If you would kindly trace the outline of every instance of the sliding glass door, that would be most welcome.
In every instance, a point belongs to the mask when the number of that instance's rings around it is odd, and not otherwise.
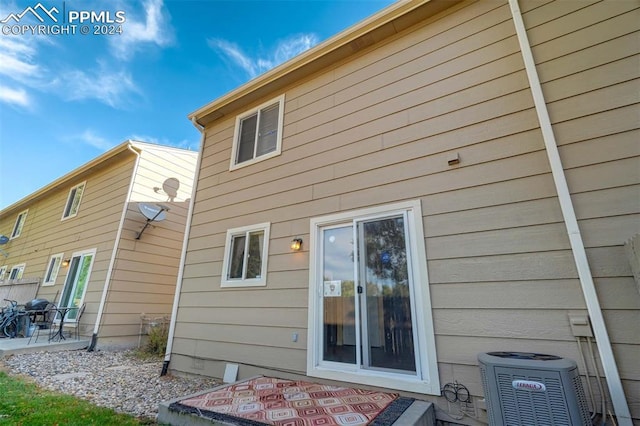
[[[75,253],[72,255],[67,276],[64,287],[58,306],[70,308],[79,308],[83,301],[89,281],[96,249]],[[76,317],[78,313],[78,309],[70,309],[64,321],[75,321]]]
[[[406,214],[402,213],[396,215],[356,220],[336,226],[329,226],[321,228],[322,262],[322,362],[339,363],[359,369],[383,371],[399,374],[416,374],[416,354],[414,330],[414,302],[412,296],[412,279],[409,267],[408,233]]]

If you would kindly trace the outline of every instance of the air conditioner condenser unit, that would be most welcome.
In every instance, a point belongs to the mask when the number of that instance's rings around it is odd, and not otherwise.
[[[576,363],[572,360],[551,355],[516,352],[491,352],[478,354],[478,357],[490,425],[495,426],[578,426],[592,426],[586,398]]]

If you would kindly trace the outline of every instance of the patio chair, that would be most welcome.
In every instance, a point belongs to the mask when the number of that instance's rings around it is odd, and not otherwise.
[[[42,310],[32,311],[31,313],[33,316],[31,323],[35,328],[29,339],[28,344],[30,344],[35,335],[35,343],[38,340],[41,330],[47,330],[48,336],[49,337],[51,330],[55,328],[54,321],[56,316],[57,310],[56,306],[52,303],[48,303]]]
[[[86,304],[87,303],[83,303],[79,309],[77,313],[76,320],[75,336],[76,340],[79,340],[80,332],[80,324],[81,318],[85,310]]]

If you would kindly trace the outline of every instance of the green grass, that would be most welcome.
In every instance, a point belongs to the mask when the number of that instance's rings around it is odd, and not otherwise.
[[[146,422],[124,414],[117,413],[107,408],[97,407],[86,401],[71,396],[59,394],[39,388],[34,384],[19,378],[8,376],[5,372],[0,372],[0,425],[38,425],[58,426],[113,425],[131,425],[154,424],[150,421]]]

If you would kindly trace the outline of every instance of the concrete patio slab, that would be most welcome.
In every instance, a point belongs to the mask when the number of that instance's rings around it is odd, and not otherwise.
[[[27,353],[44,351],[51,352],[83,349],[88,347],[90,342],[88,339],[79,339],[79,340],[67,338],[66,340],[49,342],[47,338],[41,337],[36,341],[33,339],[29,345],[29,338],[4,338],[0,339],[0,358],[15,354]]]

